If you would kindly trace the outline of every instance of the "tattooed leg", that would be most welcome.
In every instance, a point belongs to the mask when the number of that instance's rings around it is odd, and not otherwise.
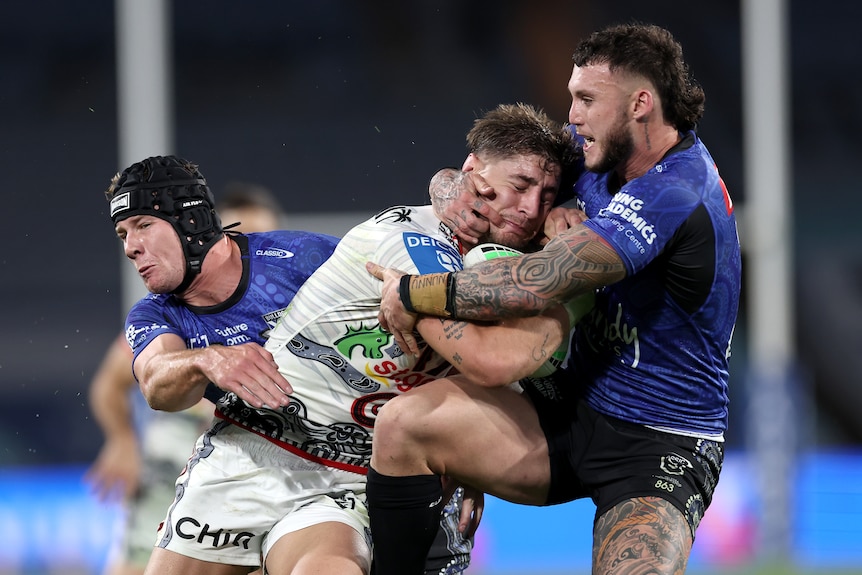
[[[595,523],[593,537],[593,575],[683,575],[692,544],[692,537],[689,526],[682,513],[667,501],[654,497],[641,497],[624,501],[602,515]]]

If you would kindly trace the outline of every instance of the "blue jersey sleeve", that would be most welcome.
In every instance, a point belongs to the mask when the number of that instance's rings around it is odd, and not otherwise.
[[[586,221],[585,225],[596,232],[613,246],[623,261],[628,275],[632,275],[645,267],[660,253],[679,227],[701,202],[700,190],[686,178],[654,172],[637,179],[635,185],[623,186],[611,199],[609,203]]]
[[[298,231],[277,231],[236,236],[234,240],[240,247],[243,263],[242,278],[235,292],[222,304],[205,308],[190,308],[171,294],[155,294],[145,297],[130,310],[126,323],[126,336],[136,359],[142,350],[159,336],[170,333],[177,335],[184,341],[187,348],[199,348],[215,344],[236,345],[247,343],[263,344],[269,332],[307,278],[330,257],[339,239],[330,236]]]
[[[185,339],[182,327],[170,313],[172,296],[161,294],[149,294],[132,307],[127,316],[125,332],[126,338],[133,351],[134,358],[157,337],[164,334],[171,333]]]

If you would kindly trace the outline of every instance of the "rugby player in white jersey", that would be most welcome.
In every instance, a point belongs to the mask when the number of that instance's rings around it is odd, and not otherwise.
[[[458,370],[480,385],[506,385],[538,370],[558,347],[568,331],[569,316],[560,306],[541,316],[483,325],[431,318],[418,324],[419,354],[405,353],[377,323],[382,284],[365,271],[365,262],[374,261],[412,273],[461,269],[463,255],[479,242],[458,238],[435,214],[430,206],[393,206],[354,228],[343,237],[332,256],[306,281],[271,334],[265,348],[272,353],[281,374],[291,385],[290,404],[277,412],[253,409],[241,401],[223,402],[218,409],[234,418],[247,417],[244,426],[296,456],[284,482],[269,498],[288,513],[272,527],[263,546],[268,565],[295,563],[303,548],[292,542],[314,536],[353,554],[343,558],[340,573],[366,573],[372,560],[364,490],[376,412],[388,399]],[[490,202],[504,220],[479,241],[492,242],[523,250],[533,249],[562,182],[570,184],[576,170],[577,155],[568,131],[531,106],[502,105],[476,121],[467,138],[469,153],[462,168],[495,189]],[[481,515],[481,494],[471,492],[445,509],[440,536],[426,565],[426,573],[459,573],[468,566],[472,537]]]

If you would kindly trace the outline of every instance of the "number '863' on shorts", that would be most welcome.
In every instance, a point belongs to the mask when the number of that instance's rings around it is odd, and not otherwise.
[[[551,400],[527,389],[536,408],[548,443],[551,466],[551,482],[548,504],[590,497],[597,506],[596,518],[622,502],[635,497],[658,497],[669,502],[682,512],[689,525],[693,537],[703,515],[710,504],[723,462],[723,442],[666,432],[627,422],[598,413],[581,399],[569,402]]]

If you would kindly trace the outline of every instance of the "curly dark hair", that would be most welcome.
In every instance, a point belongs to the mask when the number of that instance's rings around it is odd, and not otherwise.
[[[654,85],[661,101],[664,116],[677,130],[686,131],[695,128],[704,111],[705,95],[701,86],[694,80],[684,59],[682,47],[669,31],[656,25],[635,22],[611,26],[595,32],[577,46],[573,56],[574,64],[579,67],[597,64],[607,64],[611,71],[619,71],[644,77]]]

